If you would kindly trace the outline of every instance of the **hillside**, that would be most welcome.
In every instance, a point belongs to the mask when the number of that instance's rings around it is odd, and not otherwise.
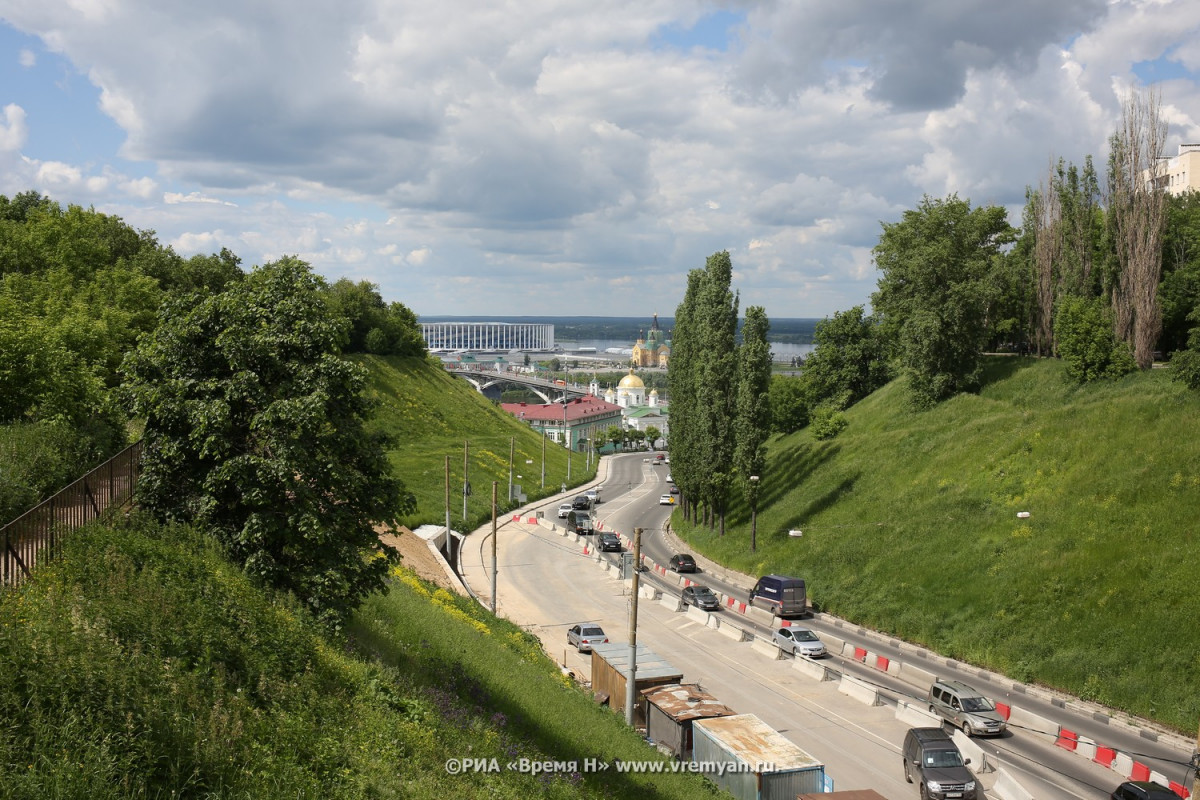
[[[463,380],[454,377],[437,367],[433,360],[397,357],[363,356],[358,359],[371,370],[371,388],[380,404],[374,418],[375,427],[393,436],[396,443],[388,453],[392,466],[418,500],[417,511],[401,521],[410,528],[425,523],[442,525],[445,521],[445,467],[449,455],[451,525],[462,530],[462,489],[464,442],[469,443],[468,477],[473,488],[468,500],[468,531],[490,519],[491,483],[498,480],[498,505],[501,510],[516,508],[516,503],[506,503],[509,474],[510,441],[514,440],[513,478],[530,501],[556,493],[562,484],[579,485],[595,475],[595,464],[588,471],[584,455],[572,454],[571,481],[567,480],[567,451],[550,441],[545,446],[545,486],[541,485],[543,437],[493,404]]]
[[[818,442],[806,431],[772,440],[758,519],[758,552],[749,554],[749,515],[742,506],[734,509],[726,536],[681,526],[680,532],[699,551],[748,573],[782,572],[807,578],[811,600],[827,611],[1024,681],[1038,682],[1193,733],[1200,710],[1200,630],[1193,623],[1200,612],[1193,571],[1200,558],[1200,439],[1200,396],[1174,383],[1160,370],[1082,388],[1067,384],[1058,361],[998,357],[988,363],[988,383],[979,395],[961,395],[925,413],[906,410],[903,386],[896,381],[849,410],[849,427],[832,441]]]

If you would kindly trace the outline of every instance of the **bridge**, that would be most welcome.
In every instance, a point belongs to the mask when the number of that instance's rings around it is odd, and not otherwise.
[[[568,382],[561,380],[547,380],[530,374],[497,370],[495,365],[448,363],[445,366],[447,373],[467,379],[481,394],[489,387],[500,384],[519,384],[527,387],[546,403],[558,403],[571,398],[581,397],[590,393],[588,385]]]

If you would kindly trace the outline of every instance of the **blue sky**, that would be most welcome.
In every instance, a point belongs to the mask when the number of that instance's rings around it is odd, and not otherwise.
[[[687,274],[718,249],[730,250],[743,305],[763,305],[775,317],[821,317],[867,302],[878,278],[870,254],[881,228],[929,194],[1003,205],[1017,224],[1026,185],[1037,185],[1050,159],[1103,161],[1125,90],[1154,85],[1162,94],[1170,154],[1183,141],[1200,141],[1200,4],[1174,0],[1087,0],[882,4],[861,0],[777,0],[710,2],[663,0],[585,4],[527,0],[518,15],[496,0],[428,2],[363,0],[334,7],[305,0],[189,3],[178,0],[109,0],[69,5],[0,0],[0,194],[29,190],[117,215],[185,255],[231,249],[249,266],[294,253],[328,277],[372,281],[384,296],[428,315],[548,313],[585,304],[594,314],[632,316],[670,312],[682,297]]]

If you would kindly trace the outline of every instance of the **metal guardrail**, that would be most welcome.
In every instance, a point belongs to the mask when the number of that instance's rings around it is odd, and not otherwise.
[[[58,492],[0,528],[0,586],[16,587],[28,580],[35,566],[57,556],[64,535],[99,517],[106,509],[123,505],[132,497],[141,469],[142,442],[138,441]]]

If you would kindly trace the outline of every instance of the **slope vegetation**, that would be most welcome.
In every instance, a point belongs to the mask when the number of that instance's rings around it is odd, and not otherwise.
[[[498,481],[498,506],[502,511],[516,507],[517,502],[507,502],[511,442],[514,484],[520,485],[529,501],[557,493],[562,484],[577,485],[595,476],[595,462],[588,469],[584,455],[572,453],[569,482],[566,449],[549,441],[545,447],[545,484],[541,482],[543,458],[543,437],[487,400],[465,381],[451,376],[429,359],[365,356],[360,361],[371,370],[371,386],[380,404],[375,416],[376,427],[394,437],[395,444],[389,454],[394,469],[417,498],[418,510],[401,522],[411,527],[424,523],[444,524],[446,504],[446,461],[449,457],[451,525],[461,530],[464,448],[468,457],[468,477],[473,489],[467,500],[467,531],[490,519],[492,481]]]
[[[1200,713],[1200,629],[1194,623],[1200,613],[1194,570],[1200,559],[1200,437],[1200,398],[1156,371],[1083,388],[1068,384],[1059,361],[998,358],[988,364],[988,383],[979,395],[961,395],[925,413],[906,410],[904,387],[896,381],[848,411],[849,427],[834,440],[818,442],[806,431],[772,441],[758,518],[758,551],[749,553],[749,514],[735,508],[725,538],[705,528],[679,531],[700,551],[748,573],[782,572],[807,577],[811,599],[823,609],[1020,680],[1048,685],[1191,732]]]

